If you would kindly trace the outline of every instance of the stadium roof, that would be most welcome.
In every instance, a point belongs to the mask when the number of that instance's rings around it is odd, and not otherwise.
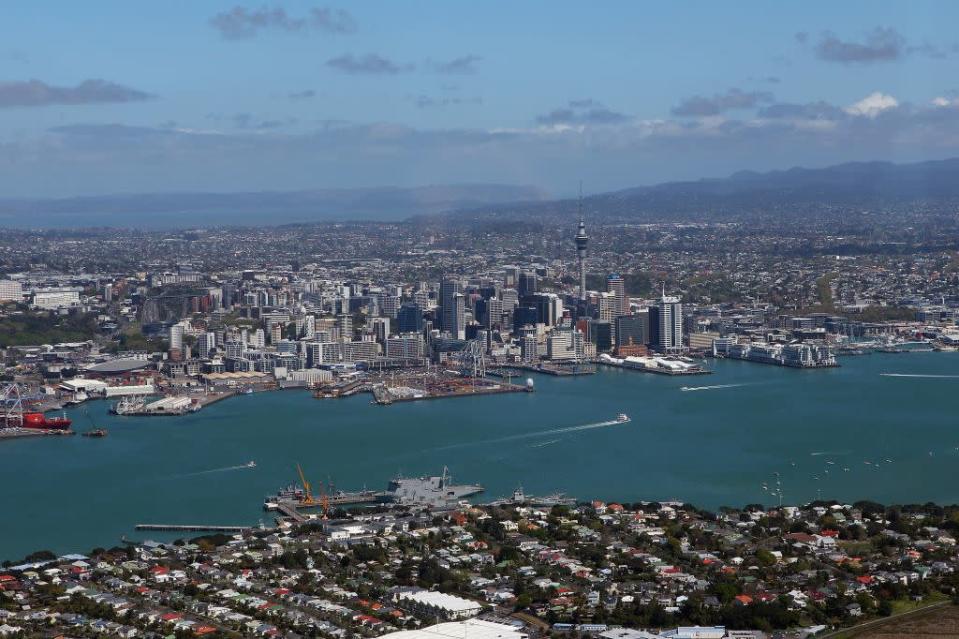
[[[470,619],[464,621],[443,623],[419,629],[390,633],[389,638],[394,639],[527,639],[528,634],[524,632],[522,627],[479,619]]]
[[[141,369],[149,366],[153,363],[148,360],[126,358],[128,359],[116,359],[88,366],[84,371],[103,374],[122,373]]]

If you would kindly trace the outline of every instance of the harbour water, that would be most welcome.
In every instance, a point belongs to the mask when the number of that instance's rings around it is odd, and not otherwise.
[[[959,496],[959,353],[910,353],[847,357],[838,369],[806,371],[735,361],[708,362],[715,375],[699,378],[668,377],[608,368],[586,377],[535,376],[536,392],[374,406],[366,394],[342,400],[316,400],[304,391],[287,391],[239,396],[182,417],[120,417],[107,414],[108,403],[94,400],[85,406],[96,425],[110,430],[108,438],[30,438],[0,442],[0,559],[16,559],[38,549],[79,552],[118,544],[122,535],[139,539],[136,523],[236,525],[271,521],[261,509],[263,496],[294,480],[297,461],[314,485],[331,478],[342,489],[383,488],[394,474],[438,474],[447,464],[458,481],[483,484],[487,490],[480,500],[507,495],[520,483],[529,495],[562,491],[579,498],[631,501],[679,499],[705,508],[779,501],[771,492],[780,474],[784,503],[823,499],[956,503]],[[91,426],[83,410],[68,411],[79,431]],[[620,412],[631,416],[630,423],[597,425],[614,420]]]

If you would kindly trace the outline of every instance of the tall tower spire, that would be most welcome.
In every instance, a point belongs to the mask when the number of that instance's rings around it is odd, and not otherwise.
[[[586,296],[585,269],[585,263],[587,252],[588,240],[588,236],[586,232],[582,204],[582,183],[580,183],[578,206],[579,216],[579,224],[577,233],[575,237],[579,270],[579,278],[580,282],[579,289],[579,296],[581,300],[585,300]]]

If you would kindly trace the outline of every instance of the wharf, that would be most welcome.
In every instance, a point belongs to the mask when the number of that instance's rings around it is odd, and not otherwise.
[[[76,432],[71,429],[63,430],[51,429],[27,428],[12,427],[8,428],[0,428],[0,439],[12,439],[29,437],[62,436],[74,435]]]
[[[525,364],[499,364],[495,370],[488,373],[494,375],[501,377],[507,377],[506,370],[513,370],[557,376],[570,376],[591,375],[596,373],[596,368],[592,365],[581,365],[567,366],[563,365],[547,366],[536,366]]]
[[[396,395],[384,387],[373,387],[374,403],[385,405],[401,402],[462,397],[469,397],[481,395],[523,392],[529,392],[526,387],[510,384],[499,383],[491,384],[486,380],[476,380],[475,384],[467,383],[423,389],[414,394],[402,395]]]
[[[670,376],[682,376],[703,375],[712,374],[713,371],[697,366],[693,368],[683,369],[670,369],[658,367],[650,367],[625,363],[620,363],[598,360],[596,364],[609,367],[626,370]]]
[[[378,491],[366,490],[368,491],[346,492],[338,492],[327,496],[326,499],[330,506],[338,506],[371,503],[381,503],[390,499],[390,494],[384,491]],[[296,504],[298,508],[316,508],[322,505],[318,500],[311,504],[305,504],[301,502]]]
[[[212,532],[235,533],[242,533],[250,531],[252,527],[248,526],[213,525],[193,524],[182,525],[180,524],[136,524],[135,530],[142,531],[196,532]]]
[[[362,380],[352,382],[326,385],[319,388],[314,392],[313,397],[317,399],[342,398],[349,397],[357,393],[369,390],[369,386],[367,382]]]

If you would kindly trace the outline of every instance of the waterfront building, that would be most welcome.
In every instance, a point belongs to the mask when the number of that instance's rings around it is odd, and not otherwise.
[[[547,349],[546,357],[550,360],[555,361],[580,361],[584,359],[585,355],[585,339],[583,335],[580,331],[573,329],[567,330],[555,330],[551,331],[547,339],[546,345]]]
[[[606,352],[611,350],[613,344],[611,323],[607,320],[590,319],[587,323],[588,333],[587,338],[594,346],[597,353]]]
[[[648,345],[650,339],[649,330],[649,314],[646,309],[637,313],[623,315],[616,317],[614,321],[615,337],[617,346],[637,345]]]
[[[683,343],[683,317],[681,301],[679,297],[666,295],[664,287],[662,297],[649,310],[649,323],[651,328],[650,345],[661,352],[674,352],[682,349]]]
[[[400,359],[418,359],[423,356],[424,344],[422,333],[417,332],[390,338],[386,341],[386,357]]]
[[[714,352],[720,354],[725,349],[725,356],[729,358],[797,368],[814,368],[833,367],[838,365],[834,355],[828,346],[820,344],[797,343],[789,344],[777,344],[762,342],[749,342],[740,344],[731,344],[719,343],[714,346]]]
[[[308,366],[315,367],[326,364],[347,363],[352,363],[364,361],[372,361],[380,355],[380,345],[375,342],[367,341],[336,341],[334,342],[312,342],[307,344],[307,358]]]
[[[720,334],[716,332],[704,331],[690,333],[688,336],[688,345],[691,351],[711,351],[713,348],[713,343],[715,339],[720,337]]]
[[[528,327],[524,327],[524,332],[519,338],[521,353],[521,357],[524,362],[532,363],[539,359],[539,353],[538,340],[534,329],[527,331],[525,329]]]

